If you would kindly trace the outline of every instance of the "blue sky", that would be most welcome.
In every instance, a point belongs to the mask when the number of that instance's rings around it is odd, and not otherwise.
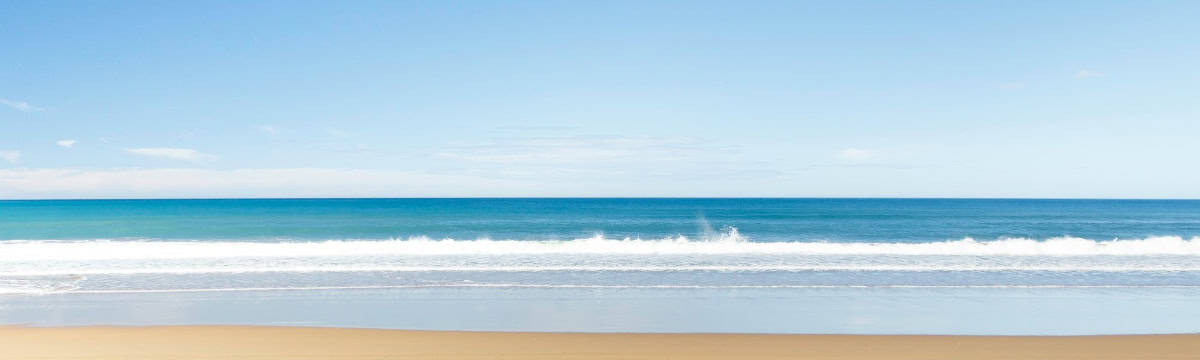
[[[0,198],[371,196],[776,196],[1109,197],[1200,198],[1200,41],[1200,2],[958,2],[643,2],[106,2],[0,2]]]

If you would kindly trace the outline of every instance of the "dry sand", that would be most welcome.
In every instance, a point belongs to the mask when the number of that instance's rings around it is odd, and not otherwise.
[[[0,359],[626,359],[1047,359],[1200,359],[1200,335],[1089,336],[1075,337],[911,336],[795,335],[705,334],[610,334],[454,332],[288,327],[220,326],[173,326],[169,327],[96,327],[60,328],[0,327]]]

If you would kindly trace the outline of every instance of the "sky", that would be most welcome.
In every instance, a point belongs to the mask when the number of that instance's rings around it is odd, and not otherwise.
[[[1199,1],[727,1],[454,1],[271,1],[135,2],[0,1],[0,198],[421,197],[559,196],[1200,198],[1200,16]]]

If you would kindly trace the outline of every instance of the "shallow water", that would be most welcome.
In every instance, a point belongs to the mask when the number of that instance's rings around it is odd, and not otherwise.
[[[71,325],[241,324],[358,327],[439,330],[620,332],[666,332],[1037,335],[1194,333],[1200,330],[1200,309],[1195,304],[1200,288],[1031,288],[778,288],[714,289],[508,288],[405,288],[385,289],[74,294],[0,297],[0,316],[5,322],[55,326]]]

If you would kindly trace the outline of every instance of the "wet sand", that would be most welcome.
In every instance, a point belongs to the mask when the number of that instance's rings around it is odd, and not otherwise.
[[[0,359],[799,359],[1195,359],[1200,358],[1200,335],[1069,336],[1065,337],[1015,336],[938,336],[695,334],[618,334],[418,331],[332,328],[233,326],[77,327],[46,328],[9,326],[0,328]]]

